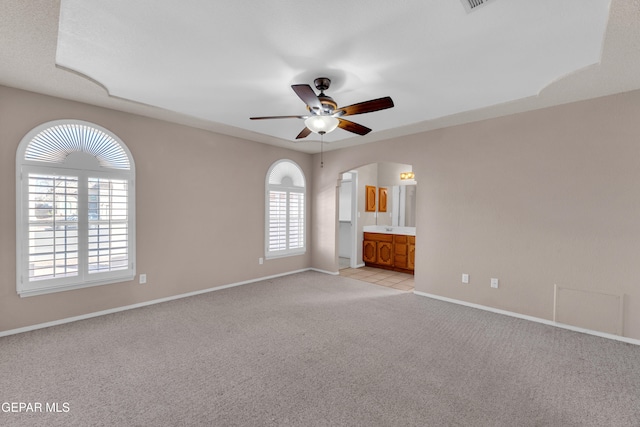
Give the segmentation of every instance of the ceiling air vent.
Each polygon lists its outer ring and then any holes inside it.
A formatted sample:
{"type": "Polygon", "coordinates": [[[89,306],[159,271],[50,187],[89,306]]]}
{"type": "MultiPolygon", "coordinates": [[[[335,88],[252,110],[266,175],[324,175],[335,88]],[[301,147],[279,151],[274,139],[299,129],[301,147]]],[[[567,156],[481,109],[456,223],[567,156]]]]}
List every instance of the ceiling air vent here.
{"type": "Polygon", "coordinates": [[[468,14],[469,13],[495,0],[461,0],[462,3],[466,10],[468,14]]]}

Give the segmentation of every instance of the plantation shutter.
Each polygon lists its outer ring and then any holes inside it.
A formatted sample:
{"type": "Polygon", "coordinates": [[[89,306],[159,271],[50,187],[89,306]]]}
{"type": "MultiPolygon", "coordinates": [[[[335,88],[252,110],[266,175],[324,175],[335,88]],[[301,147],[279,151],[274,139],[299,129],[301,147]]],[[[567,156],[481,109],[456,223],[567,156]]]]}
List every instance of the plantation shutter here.
{"type": "Polygon", "coordinates": [[[88,270],[89,274],[101,272],[127,269],[129,262],[128,229],[128,181],[120,179],[88,178],[88,219],[89,223],[88,236],[88,270]]]}
{"type": "Polygon", "coordinates": [[[287,250],[287,219],[286,192],[282,191],[269,191],[269,203],[268,248],[269,252],[287,250]]]}
{"type": "Polygon", "coordinates": [[[289,193],[289,210],[288,208],[289,216],[288,220],[289,228],[289,236],[288,243],[290,249],[299,249],[304,247],[304,193],[294,192],[289,193]]]}
{"type": "Polygon", "coordinates": [[[294,162],[287,160],[280,160],[272,165],[267,175],[266,196],[267,200],[266,207],[266,242],[265,246],[267,257],[276,257],[300,254],[305,252],[305,180],[301,169],[294,162]]]}
{"type": "Polygon", "coordinates": [[[79,259],[78,244],[78,177],[70,176],[37,174],[31,173],[28,176],[28,207],[27,211],[28,219],[28,276],[30,281],[66,277],[77,276],[79,259]]]}

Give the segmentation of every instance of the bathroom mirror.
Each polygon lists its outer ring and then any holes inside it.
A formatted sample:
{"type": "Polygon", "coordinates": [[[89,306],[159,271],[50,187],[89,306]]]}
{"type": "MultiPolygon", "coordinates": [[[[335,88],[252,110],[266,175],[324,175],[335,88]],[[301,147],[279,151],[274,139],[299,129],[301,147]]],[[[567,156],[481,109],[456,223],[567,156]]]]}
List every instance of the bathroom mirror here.
{"type": "Polygon", "coordinates": [[[389,199],[391,203],[390,209],[391,211],[392,226],[411,227],[415,227],[416,221],[416,185],[398,185],[390,187],[391,196],[389,199]]]}

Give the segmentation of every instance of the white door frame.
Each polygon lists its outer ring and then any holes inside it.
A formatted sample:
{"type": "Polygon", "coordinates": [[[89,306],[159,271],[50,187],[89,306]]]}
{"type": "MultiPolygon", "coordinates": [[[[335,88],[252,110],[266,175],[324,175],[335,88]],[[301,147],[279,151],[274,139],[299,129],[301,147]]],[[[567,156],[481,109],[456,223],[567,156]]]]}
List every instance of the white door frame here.
{"type": "Polygon", "coordinates": [[[358,179],[358,172],[354,170],[350,171],[352,178],[351,183],[352,187],[351,196],[352,196],[351,203],[351,233],[350,237],[352,242],[351,246],[350,267],[355,268],[359,267],[357,258],[359,241],[358,243],[358,193],[357,191],[358,187],[357,183],[358,179]]]}

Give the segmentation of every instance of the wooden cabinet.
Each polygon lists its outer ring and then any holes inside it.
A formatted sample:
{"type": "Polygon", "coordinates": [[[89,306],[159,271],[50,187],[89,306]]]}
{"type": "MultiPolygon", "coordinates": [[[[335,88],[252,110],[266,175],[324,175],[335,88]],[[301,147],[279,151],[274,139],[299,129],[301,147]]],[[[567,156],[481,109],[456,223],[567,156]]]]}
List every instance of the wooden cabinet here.
{"type": "Polygon", "coordinates": [[[368,212],[387,212],[388,196],[388,189],[381,186],[378,190],[375,186],[371,186],[365,185],[365,211],[368,212]]]}
{"type": "Polygon", "coordinates": [[[363,261],[367,264],[375,264],[377,259],[377,242],[372,240],[366,240],[365,236],[363,247],[363,261]]]}
{"type": "Polygon", "coordinates": [[[386,242],[377,242],[377,264],[388,266],[390,267],[394,265],[393,250],[393,242],[386,242]]]}
{"type": "Polygon", "coordinates": [[[397,235],[365,232],[363,246],[363,260],[366,265],[411,273],[413,274],[415,255],[415,236],[397,235]]]}
{"type": "Polygon", "coordinates": [[[407,268],[411,270],[415,270],[415,236],[407,236],[409,237],[408,242],[408,257],[407,262],[408,260],[407,268]]]}
{"type": "Polygon", "coordinates": [[[366,264],[378,264],[388,266],[393,266],[393,235],[389,235],[380,233],[364,233],[363,258],[366,264]]]}
{"type": "Polygon", "coordinates": [[[388,192],[387,188],[381,187],[378,190],[378,211],[381,212],[387,212],[387,200],[388,192]]]}
{"type": "Polygon", "coordinates": [[[368,212],[375,212],[376,210],[376,187],[374,186],[365,186],[365,211],[368,212]]]}

